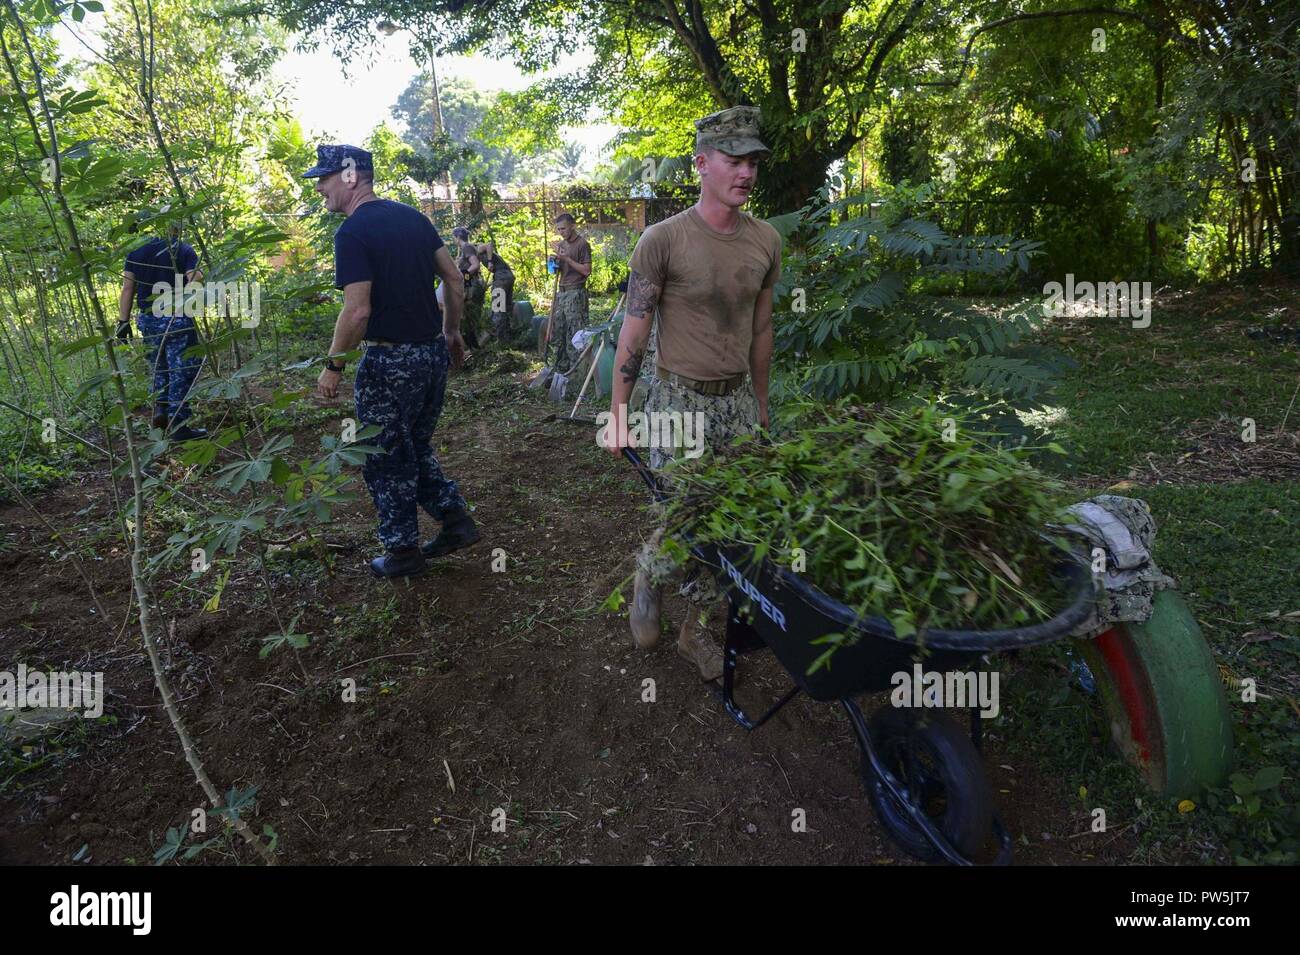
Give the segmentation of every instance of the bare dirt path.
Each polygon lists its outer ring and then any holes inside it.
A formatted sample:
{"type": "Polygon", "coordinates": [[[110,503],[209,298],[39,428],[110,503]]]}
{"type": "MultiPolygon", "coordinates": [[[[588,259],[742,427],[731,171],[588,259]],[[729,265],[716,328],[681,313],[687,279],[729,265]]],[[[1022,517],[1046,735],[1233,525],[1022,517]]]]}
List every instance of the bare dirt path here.
{"type": "MultiPolygon", "coordinates": [[[[593,429],[541,420],[555,408],[505,374],[458,376],[438,438],[444,466],[462,485],[485,532],[483,542],[409,584],[376,583],[364,569],[375,548],[372,508],[363,491],[321,534],[335,555],[332,573],[310,555],[286,551],[274,565],[274,597],[312,641],[300,655],[310,683],[287,647],[260,659],[261,639],[275,630],[265,588],[248,559],[234,564],[217,613],[201,610],[215,580],[158,589],[165,621],[176,621],[169,662],[183,710],[218,786],[258,787],[254,827],[271,824],[288,863],[911,863],[877,824],[859,784],[857,747],[838,707],[798,700],[755,734],[735,726],[666,641],[650,654],[633,650],[622,618],[598,610],[610,590],[630,573],[647,496],[633,473],[595,447],[593,429]],[[344,678],[356,679],[356,703],[341,699],[344,678]],[[506,571],[492,571],[495,547],[505,551],[506,571]],[[796,809],[806,814],[807,832],[791,831],[796,809]],[[656,702],[642,702],[646,679],[654,680],[656,702]],[[505,833],[493,831],[494,810],[504,810],[505,833]]],[[[13,505],[0,511],[0,669],[19,663],[105,671],[110,722],[84,725],[8,759],[41,766],[8,776],[0,801],[0,863],[43,863],[149,863],[167,828],[185,824],[202,799],[163,714],[135,632],[118,639],[128,594],[125,560],[106,536],[89,565],[112,621],[97,620],[82,584],[36,517],[13,505]]],[[[1088,814],[1059,780],[1040,777],[1023,757],[1013,762],[994,738],[986,755],[1000,811],[1017,844],[1017,861],[1064,864],[1125,861],[1133,847],[1131,836],[1071,839],[1088,828],[1088,814]]],[[[84,474],[40,496],[42,511],[57,527],[88,536],[103,525],[110,499],[104,475],[84,474]]],[[[772,661],[756,660],[740,693],[751,707],[780,695],[785,677],[772,661]]],[[[249,861],[247,850],[233,842],[218,844],[191,863],[249,861]]],[[[319,428],[301,432],[297,446],[315,446],[319,428]]],[[[682,618],[675,598],[667,610],[675,624],[682,618]]]]}

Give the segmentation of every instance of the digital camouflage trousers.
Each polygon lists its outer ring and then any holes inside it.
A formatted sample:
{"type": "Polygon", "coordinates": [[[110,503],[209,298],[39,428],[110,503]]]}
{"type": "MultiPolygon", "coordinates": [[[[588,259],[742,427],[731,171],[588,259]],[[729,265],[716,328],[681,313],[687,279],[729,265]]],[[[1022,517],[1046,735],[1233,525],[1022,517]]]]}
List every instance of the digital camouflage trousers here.
{"type": "Polygon", "coordinates": [[[377,425],[383,430],[367,443],[379,446],[385,453],[367,456],[362,471],[378,513],[380,541],[390,551],[419,544],[418,509],[422,508],[440,522],[448,512],[466,507],[455,482],[445,476],[432,448],[432,436],[443,406],[449,358],[444,337],[431,342],[368,347],[358,367],[354,389],[357,418],[360,426],[377,425]]]}
{"type": "Polygon", "coordinates": [[[555,351],[555,358],[552,367],[558,373],[569,376],[566,398],[571,393],[575,394],[581,383],[575,381],[575,374],[581,353],[572,343],[573,334],[588,325],[589,305],[588,294],[585,288],[559,288],[552,305],[553,318],[551,336],[551,341],[555,351]]]}
{"type": "MultiPolygon", "coordinates": [[[[759,424],[759,406],[751,381],[747,379],[741,387],[726,396],[707,396],[655,376],[649,380],[644,411],[684,415],[700,413],[704,445],[711,449],[725,448],[737,436],[753,432],[759,424]]],[[[637,568],[646,573],[654,585],[662,586],[670,580],[674,569],[672,561],[660,553],[660,545],[664,534],[662,509],[655,505],[650,510],[645,523],[651,535],[638,556],[637,568]]],[[[699,608],[706,608],[719,601],[721,594],[711,573],[693,561],[687,566],[680,592],[699,608]]],[[[652,447],[648,451],[647,462],[665,484],[671,485],[671,460],[684,452],[684,447],[652,447]]]]}
{"type": "Polygon", "coordinates": [[[143,339],[146,355],[151,371],[155,415],[167,417],[174,427],[189,418],[191,413],[186,399],[201,370],[202,359],[198,357],[184,357],[185,351],[199,342],[193,318],[181,316],[157,316],[142,312],[137,318],[137,324],[143,339]]]}

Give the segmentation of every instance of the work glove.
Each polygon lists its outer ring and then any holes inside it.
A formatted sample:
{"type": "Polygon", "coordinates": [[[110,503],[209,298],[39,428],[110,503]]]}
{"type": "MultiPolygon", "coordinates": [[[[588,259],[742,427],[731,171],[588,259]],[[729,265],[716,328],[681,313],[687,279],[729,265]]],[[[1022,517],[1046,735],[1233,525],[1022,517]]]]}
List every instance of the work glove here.
{"type": "Polygon", "coordinates": [[[133,334],[132,323],[128,320],[118,322],[116,330],[116,337],[119,341],[126,342],[132,338],[133,334]]]}

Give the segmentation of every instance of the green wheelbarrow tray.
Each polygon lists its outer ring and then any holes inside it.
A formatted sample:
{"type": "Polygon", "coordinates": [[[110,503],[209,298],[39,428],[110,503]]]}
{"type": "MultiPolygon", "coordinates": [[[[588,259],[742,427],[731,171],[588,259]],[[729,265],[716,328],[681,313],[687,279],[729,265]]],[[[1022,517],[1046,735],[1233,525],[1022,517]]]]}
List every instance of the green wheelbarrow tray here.
{"type": "Polygon", "coordinates": [[[1146,622],[1116,622],[1092,638],[1078,641],[1078,649],[1094,677],[1112,738],[1124,757],[1140,771],[1149,786],[1161,795],[1177,798],[1196,796],[1205,788],[1223,785],[1233,765],[1232,723],[1220,674],[1195,618],[1181,596],[1173,589],[1156,592],[1151,615],[1146,622]]]}

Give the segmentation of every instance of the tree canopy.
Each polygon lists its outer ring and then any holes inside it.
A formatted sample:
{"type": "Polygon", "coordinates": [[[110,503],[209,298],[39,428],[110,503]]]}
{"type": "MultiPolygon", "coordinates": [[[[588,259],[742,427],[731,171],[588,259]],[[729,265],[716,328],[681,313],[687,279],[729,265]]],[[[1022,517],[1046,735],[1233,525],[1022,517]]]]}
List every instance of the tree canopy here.
{"type": "MultiPolygon", "coordinates": [[[[453,76],[439,81],[439,97],[444,130],[453,142],[472,148],[473,155],[454,164],[450,169],[454,179],[474,175],[496,182],[508,182],[515,176],[520,159],[510,148],[490,144],[480,131],[480,126],[499,95],[481,90],[465,79],[453,76]]],[[[392,116],[406,125],[401,138],[421,155],[429,155],[429,141],[434,129],[431,99],[431,83],[427,73],[422,73],[413,78],[391,109],[392,116]]]]}
{"type": "MultiPolygon", "coordinates": [[[[589,65],[565,76],[545,76],[521,92],[502,95],[485,123],[493,142],[527,152],[555,142],[560,127],[600,116],[624,127],[614,159],[682,156],[691,150],[694,118],[728,106],[748,103],[763,108],[765,133],[774,152],[759,183],[756,204],[769,213],[798,209],[855,150],[884,148],[891,173],[927,174],[943,154],[978,171],[993,157],[1018,156],[1049,171],[1053,163],[1087,178],[1090,195],[1064,188],[1056,203],[1111,201],[1136,204],[1148,259],[1161,255],[1163,228],[1186,229],[1215,196],[1236,206],[1237,224],[1226,237],[1249,247],[1223,253],[1257,263],[1269,257],[1257,220],[1267,224],[1281,261],[1295,262],[1299,253],[1295,185],[1300,172],[1300,125],[1293,94],[1300,62],[1295,4],[1217,0],[1110,1],[1010,0],[831,0],[813,5],[793,0],[442,0],[369,0],[344,6],[312,0],[269,0],[282,22],[353,57],[371,46],[380,19],[405,24],[440,52],[480,52],[513,59],[523,70],[542,71],[580,48],[591,54],[589,65]],[[1227,196],[1244,160],[1258,186],[1248,195],[1227,196]],[[1191,173],[1219,180],[1206,194],[1179,181],[1191,173]],[[900,147],[925,163],[900,166],[900,147]]],[[[1033,203],[1061,184],[985,180],[988,188],[1033,203]]]]}

